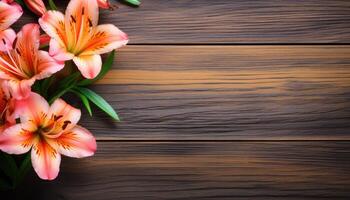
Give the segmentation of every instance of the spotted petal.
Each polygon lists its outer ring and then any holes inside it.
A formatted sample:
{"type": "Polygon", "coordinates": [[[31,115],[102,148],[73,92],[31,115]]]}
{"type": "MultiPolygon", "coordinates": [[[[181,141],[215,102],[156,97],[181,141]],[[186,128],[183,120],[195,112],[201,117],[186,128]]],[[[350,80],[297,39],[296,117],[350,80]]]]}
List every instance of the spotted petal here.
{"type": "Polygon", "coordinates": [[[32,133],[34,132],[36,127],[32,125],[34,124],[28,123],[24,123],[26,124],[19,124],[12,126],[8,128],[1,134],[0,135],[0,149],[5,152],[9,154],[22,154],[28,152],[32,146],[35,135],[32,133]]]}
{"type": "Polygon", "coordinates": [[[30,72],[35,70],[30,68],[30,66],[35,66],[36,62],[37,62],[37,58],[35,54],[39,48],[40,44],[40,26],[37,24],[31,23],[23,26],[21,30],[17,35],[17,40],[15,46],[16,46],[16,50],[19,54],[21,57],[23,62],[28,63],[20,66],[27,72],[30,72]]]}
{"type": "Polygon", "coordinates": [[[67,43],[66,38],[65,28],[64,21],[64,16],[61,12],[57,11],[48,11],[39,19],[39,23],[41,27],[46,33],[47,34],[55,40],[57,41],[60,46],[65,47],[67,43]]]}
{"type": "Polygon", "coordinates": [[[10,29],[8,29],[1,31],[0,32],[0,51],[6,51],[10,49],[12,49],[13,43],[14,42],[16,38],[16,34],[14,30],[9,28],[10,29]]]}
{"type": "Polygon", "coordinates": [[[44,98],[37,94],[32,92],[28,98],[23,100],[18,100],[16,103],[16,114],[17,112],[20,117],[21,121],[21,123],[25,123],[29,121],[33,121],[31,122],[38,124],[36,125],[40,125],[44,116],[45,116],[49,109],[49,105],[47,101],[44,98]]]}
{"type": "Polygon", "coordinates": [[[75,108],[68,104],[63,100],[61,99],[57,99],[51,106],[49,110],[48,116],[50,117],[52,116],[63,122],[63,124],[67,124],[65,128],[63,129],[68,130],[70,129],[70,128],[75,126],[80,119],[81,115],[81,111],[80,110],[75,108]]]}
{"type": "Polygon", "coordinates": [[[79,46],[85,43],[90,30],[92,28],[96,27],[98,23],[98,17],[99,13],[97,1],[95,0],[71,0],[66,10],[65,17],[65,27],[67,36],[68,44],[68,49],[73,50],[73,51],[79,49],[78,45],[79,46]]]}
{"type": "Polygon", "coordinates": [[[96,141],[92,134],[87,130],[86,129],[79,126],[76,126],[72,129],[64,133],[58,138],[57,137],[56,142],[59,153],[71,157],[81,158],[83,157],[92,156],[96,150],[97,144],[96,146],[96,141]]]}
{"type": "Polygon", "coordinates": [[[58,176],[61,159],[61,155],[53,148],[52,148],[46,140],[48,139],[46,139],[37,137],[34,143],[31,153],[31,159],[33,167],[35,171],[41,179],[48,180],[52,180],[56,178],[58,176]]]}
{"type": "Polygon", "coordinates": [[[94,30],[94,34],[91,35],[89,41],[85,46],[81,54],[81,55],[102,54],[109,52],[113,50],[121,47],[127,44],[128,42],[128,36],[123,32],[115,26],[111,24],[104,24],[106,25],[101,25],[97,26],[94,30]]]}

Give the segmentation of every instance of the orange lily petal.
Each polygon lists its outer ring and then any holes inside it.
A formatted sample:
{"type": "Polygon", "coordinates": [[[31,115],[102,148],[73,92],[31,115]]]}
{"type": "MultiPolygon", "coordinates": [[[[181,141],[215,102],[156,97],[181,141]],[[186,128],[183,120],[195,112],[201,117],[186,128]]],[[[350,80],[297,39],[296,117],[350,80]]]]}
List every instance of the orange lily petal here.
{"type": "Polygon", "coordinates": [[[0,149],[5,152],[11,154],[22,154],[28,152],[32,146],[33,142],[33,140],[35,136],[32,131],[35,131],[36,126],[35,128],[32,123],[28,123],[24,124],[19,124],[12,126],[8,128],[1,134],[0,135],[0,149]]]}
{"type": "Polygon", "coordinates": [[[59,172],[59,169],[61,160],[61,156],[55,149],[50,146],[46,140],[49,140],[37,137],[33,145],[33,147],[31,153],[31,159],[33,167],[35,171],[41,179],[48,180],[52,180],[56,178],[59,172]]]}
{"type": "MultiPolygon", "coordinates": [[[[19,54],[24,62],[29,64],[28,65],[24,64],[24,65],[20,67],[26,67],[35,66],[37,57],[35,56],[35,52],[39,49],[40,43],[40,26],[37,24],[31,23],[23,26],[21,30],[17,35],[17,40],[15,46],[16,51],[20,53],[19,54]]],[[[33,69],[28,68],[30,69],[25,69],[28,73],[32,71],[36,71],[33,69]]]]}
{"type": "Polygon", "coordinates": [[[56,143],[58,151],[62,154],[71,157],[80,158],[85,157],[92,156],[96,150],[97,147],[95,138],[93,136],[88,130],[79,126],[75,126],[74,128],[69,131],[65,132],[59,137],[56,139],[56,143]]]}
{"type": "Polygon", "coordinates": [[[4,83],[8,89],[12,96],[19,100],[24,99],[25,99],[30,95],[31,91],[31,86],[34,84],[35,80],[36,79],[29,79],[27,80],[19,80],[21,81],[15,80],[9,80],[4,83]]]}
{"type": "Polygon", "coordinates": [[[0,51],[6,51],[8,49],[12,49],[13,43],[14,42],[16,38],[16,34],[14,30],[12,29],[7,29],[0,32],[0,51]]]}
{"type": "Polygon", "coordinates": [[[64,62],[58,63],[54,58],[50,56],[48,52],[44,51],[39,51],[38,54],[38,64],[37,68],[38,74],[34,77],[39,80],[46,78],[59,71],[64,68],[64,62]]]}
{"type": "Polygon", "coordinates": [[[50,47],[49,52],[50,56],[53,56],[56,60],[60,61],[64,61],[73,59],[74,57],[74,55],[73,54],[66,51],[65,47],[60,46],[60,45],[55,39],[51,39],[50,42],[50,47]]]}
{"type": "Polygon", "coordinates": [[[39,23],[41,27],[46,33],[47,34],[58,42],[60,46],[65,47],[67,43],[66,38],[64,16],[61,12],[57,11],[48,11],[39,19],[39,23]]]}
{"type": "Polygon", "coordinates": [[[71,0],[67,7],[65,15],[65,25],[68,44],[66,48],[70,51],[76,51],[78,46],[85,42],[88,38],[89,33],[91,28],[97,26],[98,20],[98,16],[99,12],[97,2],[96,0],[71,0]]]}
{"type": "Polygon", "coordinates": [[[60,118],[57,120],[64,122],[64,124],[67,124],[65,128],[63,129],[68,130],[72,128],[70,127],[74,127],[77,124],[80,119],[81,115],[81,111],[80,110],[75,108],[68,104],[63,100],[61,99],[57,99],[51,106],[48,113],[48,117],[52,117],[60,118]]]}
{"type": "Polygon", "coordinates": [[[44,117],[45,117],[49,110],[49,105],[45,99],[39,95],[35,93],[32,92],[27,99],[21,100],[16,101],[16,105],[14,106],[18,109],[16,109],[16,113],[19,113],[21,121],[21,123],[25,123],[29,121],[30,121],[36,124],[41,124],[44,117]]]}
{"type": "Polygon", "coordinates": [[[7,4],[6,2],[0,1],[0,31],[2,31],[8,28],[20,18],[23,13],[22,8],[16,3],[7,4]]]}
{"type": "Polygon", "coordinates": [[[102,54],[109,52],[113,50],[121,47],[127,44],[128,42],[128,35],[123,32],[115,26],[111,24],[104,24],[106,25],[101,25],[97,26],[94,30],[94,34],[92,34],[88,42],[85,46],[80,55],[102,54]]]}
{"type": "Polygon", "coordinates": [[[74,57],[73,61],[77,66],[80,71],[85,78],[92,79],[96,77],[99,73],[101,69],[102,63],[101,56],[99,55],[83,55],[85,56],[74,57]]]}

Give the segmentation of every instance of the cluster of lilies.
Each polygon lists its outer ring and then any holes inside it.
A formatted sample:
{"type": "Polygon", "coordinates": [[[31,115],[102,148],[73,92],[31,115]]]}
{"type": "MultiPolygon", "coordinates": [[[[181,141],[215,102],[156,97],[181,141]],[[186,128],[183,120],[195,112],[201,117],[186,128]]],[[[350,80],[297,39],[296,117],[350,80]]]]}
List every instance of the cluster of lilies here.
{"type": "Polygon", "coordinates": [[[11,27],[23,14],[21,6],[13,0],[0,0],[0,7],[0,134],[0,150],[9,154],[22,154],[30,152],[32,166],[41,179],[52,180],[56,178],[59,172],[61,155],[79,158],[93,155],[96,150],[96,140],[90,132],[77,124],[81,116],[81,111],[68,104],[63,100],[59,98],[50,104],[43,96],[37,93],[32,89],[35,82],[49,77],[65,68],[65,63],[71,60],[85,79],[93,79],[100,73],[102,64],[101,55],[126,45],[128,41],[128,36],[112,24],[98,25],[99,8],[110,8],[110,3],[105,0],[71,0],[68,5],[64,14],[56,10],[46,10],[43,0],[24,0],[28,8],[40,17],[37,23],[25,24],[17,34],[11,27]],[[50,47],[45,51],[42,47],[45,42],[50,47]]]}

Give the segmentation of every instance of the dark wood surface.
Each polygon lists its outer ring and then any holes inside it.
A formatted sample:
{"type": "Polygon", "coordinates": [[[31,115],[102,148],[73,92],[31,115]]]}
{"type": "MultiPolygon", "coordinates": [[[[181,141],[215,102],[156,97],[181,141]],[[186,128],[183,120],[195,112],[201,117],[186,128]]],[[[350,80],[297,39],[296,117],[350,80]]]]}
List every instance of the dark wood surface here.
{"type": "Polygon", "coordinates": [[[93,88],[112,104],[118,111],[122,119],[120,123],[113,123],[108,120],[108,116],[97,112],[93,118],[87,117],[82,120],[82,124],[94,132],[99,139],[127,139],[140,140],[149,139],[182,140],[186,139],[197,140],[267,140],[274,139],[283,140],[287,139],[300,140],[329,140],[350,139],[350,48],[346,46],[129,46],[117,53],[116,64],[106,77],[93,88]]]}
{"type": "Polygon", "coordinates": [[[83,159],[63,159],[60,177],[55,182],[44,182],[33,176],[27,183],[30,187],[18,192],[28,198],[39,200],[82,199],[96,200],[135,199],[237,199],[257,199],[261,200],[284,199],[349,199],[350,193],[350,158],[349,142],[198,142],[131,142],[100,142],[98,151],[95,157],[83,159]]]}
{"type": "MultiPolygon", "coordinates": [[[[153,44],[157,43],[170,44],[182,43],[186,44],[190,43],[194,44],[199,43],[205,44],[210,43],[220,43],[224,44],[231,43],[323,43],[334,42],[339,43],[350,42],[350,1],[345,0],[341,1],[337,0],[305,0],[301,1],[289,0],[280,1],[280,0],[255,0],[251,1],[239,0],[144,0],[142,6],[137,9],[122,5],[115,12],[104,11],[100,17],[102,23],[113,23],[129,34],[131,44],[153,44]]],[[[23,18],[22,23],[32,22],[36,18],[27,16],[23,18]]],[[[57,1],[61,8],[66,5],[67,0],[57,1]]],[[[15,26],[19,28],[21,23],[15,26]]]]}
{"type": "MultiPolygon", "coordinates": [[[[279,199],[350,199],[350,1],[318,1],[314,0],[296,1],[284,1],[176,0],[143,0],[142,6],[136,9],[123,5],[116,11],[102,11],[101,23],[113,23],[129,34],[130,45],[118,52],[113,70],[93,88],[110,102],[118,111],[122,119],[121,123],[114,123],[98,110],[92,119],[86,113],[81,122],[95,134],[98,140],[98,151],[94,157],[83,159],[63,158],[60,177],[54,182],[40,181],[32,171],[25,184],[17,190],[6,194],[18,195],[15,199],[58,200],[70,200],[83,199],[92,200],[137,199],[279,199]]],[[[25,23],[32,22],[37,18],[26,14],[15,27],[16,31],[25,23]]],[[[59,2],[61,8],[67,4],[65,0],[59,2]]]]}

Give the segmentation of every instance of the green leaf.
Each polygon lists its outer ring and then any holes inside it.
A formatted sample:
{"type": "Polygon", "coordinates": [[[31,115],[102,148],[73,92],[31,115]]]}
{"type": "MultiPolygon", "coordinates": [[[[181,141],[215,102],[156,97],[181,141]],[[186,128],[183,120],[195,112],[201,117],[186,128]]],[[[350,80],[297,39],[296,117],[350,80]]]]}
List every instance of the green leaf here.
{"type": "Polygon", "coordinates": [[[115,55],[115,50],[113,50],[108,56],[104,63],[103,64],[100,73],[93,79],[85,79],[79,82],[78,85],[81,86],[86,86],[91,84],[104,77],[105,75],[110,69],[112,67],[115,55]]]}
{"type": "Polygon", "coordinates": [[[93,103],[102,110],[114,119],[118,121],[119,121],[119,118],[117,114],[113,108],[100,96],[93,91],[89,89],[81,87],[77,87],[74,89],[78,91],[86,97],[93,103]]]}
{"type": "Polygon", "coordinates": [[[15,184],[14,186],[16,187],[17,186],[22,182],[25,177],[26,173],[27,174],[31,167],[31,154],[29,153],[28,152],[25,156],[24,160],[22,162],[20,167],[18,171],[18,173],[16,177],[15,184]]]}
{"type": "Polygon", "coordinates": [[[71,92],[72,92],[78,96],[81,100],[88,112],[90,116],[92,116],[92,112],[89,101],[87,98],[88,97],[86,97],[78,91],[75,90],[71,90],[71,92]]]}
{"type": "Polygon", "coordinates": [[[40,87],[41,89],[40,83],[41,82],[37,81],[32,85],[32,91],[39,93],[40,93],[40,87]]]}
{"type": "Polygon", "coordinates": [[[15,180],[16,175],[18,170],[16,163],[13,157],[12,156],[0,151],[0,168],[6,176],[8,176],[11,180],[15,180]]]}
{"type": "Polygon", "coordinates": [[[74,87],[76,86],[76,83],[77,79],[80,75],[79,71],[74,73],[68,76],[60,81],[60,86],[59,88],[49,100],[49,104],[52,104],[55,100],[59,98],[69,91],[74,87]]]}
{"type": "Polygon", "coordinates": [[[72,84],[76,84],[75,83],[80,76],[80,72],[75,72],[70,75],[66,77],[60,81],[60,88],[65,88],[72,85],[72,84]]]}
{"type": "Polygon", "coordinates": [[[49,100],[49,104],[52,104],[54,101],[62,96],[74,87],[74,85],[70,85],[72,86],[69,86],[65,88],[62,90],[57,91],[49,100]]]}
{"type": "Polygon", "coordinates": [[[123,0],[126,2],[134,6],[138,6],[142,3],[138,0],[123,0]]]}
{"type": "Polygon", "coordinates": [[[53,10],[57,10],[57,6],[55,4],[53,0],[49,0],[48,2],[49,2],[50,9],[53,10]]]}
{"type": "Polygon", "coordinates": [[[51,76],[51,77],[44,79],[41,84],[41,95],[45,97],[46,99],[48,90],[49,89],[51,85],[55,78],[55,76],[51,76]]]}

